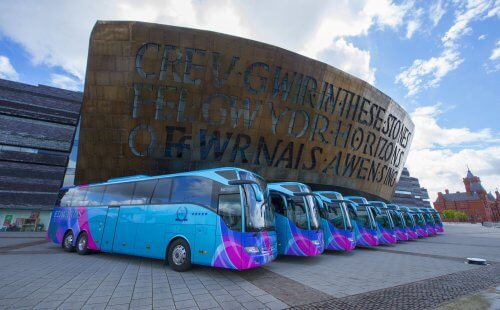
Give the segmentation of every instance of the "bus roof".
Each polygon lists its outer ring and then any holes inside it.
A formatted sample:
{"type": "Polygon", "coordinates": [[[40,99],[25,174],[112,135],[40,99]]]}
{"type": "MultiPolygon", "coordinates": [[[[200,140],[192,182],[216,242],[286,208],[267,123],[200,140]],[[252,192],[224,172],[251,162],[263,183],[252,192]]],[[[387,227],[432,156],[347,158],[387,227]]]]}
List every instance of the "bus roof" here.
{"type": "Polygon", "coordinates": [[[61,190],[63,190],[78,187],[83,187],[103,185],[112,184],[124,183],[133,181],[144,180],[152,180],[156,179],[183,176],[205,176],[214,180],[225,184],[230,180],[232,180],[215,173],[222,171],[231,171],[246,172],[250,173],[259,178],[263,179],[261,176],[251,171],[240,168],[234,167],[218,167],[220,168],[215,168],[200,170],[191,171],[172,174],[168,174],[152,176],[146,175],[138,175],[122,177],[114,178],[107,180],[109,181],[94,183],[71,186],[62,187],[61,190]]]}
{"type": "Polygon", "coordinates": [[[311,192],[308,186],[302,183],[296,182],[280,182],[276,183],[269,183],[268,186],[269,190],[272,190],[280,192],[286,195],[293,196],[294,191],[295,192],[311,192]],[[295,186],[296,188],[293,187],[295,186]]]}

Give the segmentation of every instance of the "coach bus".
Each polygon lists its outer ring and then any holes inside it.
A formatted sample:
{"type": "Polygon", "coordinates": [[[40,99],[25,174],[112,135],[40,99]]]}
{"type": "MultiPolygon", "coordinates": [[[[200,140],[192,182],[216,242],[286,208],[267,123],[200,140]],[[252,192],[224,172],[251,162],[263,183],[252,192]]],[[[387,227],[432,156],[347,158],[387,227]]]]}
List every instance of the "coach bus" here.
{"type": "Polygon", "coordinates": [[[409,213],[412,217],[416,225],[415,226],[417,234],[419,238],[427,237],[428,236],[428,232],[426,227],[426,223],[424,218],[420,211],[419,211],[414,208],[407,208],[409,211],[409,213]]]}
{"type": "Polygon", "coordinates": [[[426,223],[426,230],[427,228],[428,235],[436,235],[437,233],[436,229],[436,225],[433,217],[430,211],[426,208],[418,208],[418,211],[420,211],[426,223]]]}
{"type": "Polygon", "coordinates": [[[381,201],[370,201],[367,203],[374,207],[371,208],[376,214],[375,218],[377,225],[379,236],[380,243],[387,244],[394,244],[397,242],[397,238],[395,230],[395,226],[390,214],[390,211],[385,203],[381,201]]]}
{"type": "Polygon", "coordinates": [[[354,231],[356,246],[361,246],[366,247],[379,245],[379,239],[376,228],[376,223],[368,206],[364,204],[363,205],[359,205],[355,202],[345,197],[346,201],[347,208],[351,219],[354,231]]]}
{"type": "Polygon", "coordinates": [[[313,256],[321,254],[324,248],[323,234],[320,225],[320,220],[319,211],[315,202],[314,195],[308,186],[304,184],[295,182],[284,182],[280,183],[269,183],[268,187],[270,191],[270,198],[274,213],[276,228],[278,254],[283,255],[306,256],[313,256]]]}
{"type": "Polygon", "coordinates": [[[392,219],[394,224],[397,241],[407,241],[409,238],[408,232],[406,228],[406,225],[405,220],[402,213],[397,205],[393,204],[387,204],[387,208],[389,209],[389,213],[392,219]]]}
{"type": "Polygon", "coordinates": [[[436,233],[437,232],[444,232],[443,222],[442,221],[438,212],[438,211],[433,208],[428,207],[427,209],[429,210],[435,222],[436,233]]]}
{"type": "Polygon", "coordinates": [[[111,179],[103,183],[77,186],[61,190],[51,217],[47,238],[52,241],[59,244],[67,251],[75,251],[79,254],[87,254],[92,250],[164,259],[175,271],[184,271],[190,268],[191,264],[197,264],[242,270],[260,266],[271,262],[277,256],[276,237],[273,215],[269,202],[269,194],[266,182],[254,173],[239,168],[218,168],[206,170],[158,176],[136,176],[111,179]]]}
{"type": "Polygon", "coordinates": [[[408,233],[409,239],[417,239],[419,238],[419,234],[417,232],[417,224],[413,216],[408,207],[400,206],[399,207],[405,221],[407,233],[408,233]]]}
{"type": "Polygon", "coordinates": [[[317,191],[315,197],[319,205],[320,215],[321,216],[320,223],[323,230],[323,236],[325,245],[325,249],[340,251],[350,251],[354,249],[356,245],[352,223],[346,206],[346,202],[340,193],[332,191],[317,191]]]}

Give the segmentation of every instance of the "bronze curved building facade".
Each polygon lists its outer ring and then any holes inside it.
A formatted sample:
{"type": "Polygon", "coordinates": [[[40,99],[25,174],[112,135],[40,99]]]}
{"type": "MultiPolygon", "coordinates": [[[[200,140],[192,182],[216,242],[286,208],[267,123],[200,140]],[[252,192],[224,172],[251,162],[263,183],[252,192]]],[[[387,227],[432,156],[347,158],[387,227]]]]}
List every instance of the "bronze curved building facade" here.
{"type": "Polygon", "coordinates": [[[280,48],[250,40],[212,32],[139,22],[97,22],[91,35],[85,85],[76,176],[76,184],[106,180],[112,177],[137,174],[158,174],[224,166],[236,166],[255,171],[271,181],[295,180],[309,184],[314,188],[333,188],[341,191],[354,192],[389,200],[410,149],[414,126],[407,112],[389,97],[367,83],[331,66],[280,48]]]}

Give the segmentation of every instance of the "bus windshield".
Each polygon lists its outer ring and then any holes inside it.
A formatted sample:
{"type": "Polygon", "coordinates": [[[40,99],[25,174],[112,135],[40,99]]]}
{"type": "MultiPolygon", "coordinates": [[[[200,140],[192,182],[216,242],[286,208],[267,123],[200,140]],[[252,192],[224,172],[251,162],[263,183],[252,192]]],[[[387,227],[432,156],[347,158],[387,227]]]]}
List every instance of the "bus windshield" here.
{"type": "Polygon", "coordinates": [[[365,207],[361,207],[357,209],[357,222],[362,226],[368,228],[372,228],[372,227],[368,211],[365,207]]]}
{"type": "Polygon", "coordinates": [[[308,229],[307,217],[307,213],[305,203],[305,197],[293,197],[293,196],[288,199],[287,216],[298,228],[304,229],[308,229]]]}
{"type": "Polygon", "coordinates": [[[431,214],[427,213],[424,213],[424,218],[426,223],[430,224],[434,224],[434,222],[431,214]]]}
{"type": "Polygon", "coordinates": [[[408,212],[402,212],[403,216],[407,226],[414,228],[415,226],[415,222],[408,212]]]}
{"type": "Polygon", "coordinates": [[[382,227],[386,229],[393,229],[393,226],[391,221],[386,211],[384,210],[381,211],[383,212],[377,215],[376,215],[375,219],[377,223],[381,224],[382,227]]]}
{"type": "Polygon", "coordinates": [[[245,178],[255,180],[259,184],[247,184],[243,186],[243,189],[246,197],[245,210],[245,231],[254,231],[273,230],[275,229],[274,216],[269,200],[269,191],[267,187],[267,183],[259,177],[255,176],[247,176],[245,178]],[[262,201],[257,201],[256,197],[260,195],[263,197],[262,201]],[[256,193],[257,190],[260,193],[256,193]]]}
{"type": "Polygon", "coordinates": [[[319,209],[315,202],[314,196],[310,195],[309,195],[305,197],[308,205],[308,210],[310,222],[310,228],[313,230],[318,230],[320,227],[319,221],[320,217],[319,213],[319,209]]]}
{"type": "Polygon", "coordinates": [[[394,210],[390,210],[389,213],[390,211],[391,216],[396,227],[400,228],[404,228],[405,227],[402,217],[401,219],[401,215],[394,210]]]}
{"type": "Polygon", "coordinates": [[[321,209],[323,214],[323,217],[331,223],[335,228],[344,229],[346,228],[344,223],[342,211],[341,204],[337,202],[333,203],[327,204],[325,202],[324,206],[325,207],[321,209]]]}
{"type": "Polygon", "coordinates": [[[435,222],[440,225],[442,224],[442,222],[438,214],[436,213],[432,213],[432,215],[434,219],[435,222]]]}
{"type": "Polygon", "coordinates": [[[412,215],[415,222],[420,226],[425,226],[425,221],[422,215],[418,213],[413,213],[412,215]]]}

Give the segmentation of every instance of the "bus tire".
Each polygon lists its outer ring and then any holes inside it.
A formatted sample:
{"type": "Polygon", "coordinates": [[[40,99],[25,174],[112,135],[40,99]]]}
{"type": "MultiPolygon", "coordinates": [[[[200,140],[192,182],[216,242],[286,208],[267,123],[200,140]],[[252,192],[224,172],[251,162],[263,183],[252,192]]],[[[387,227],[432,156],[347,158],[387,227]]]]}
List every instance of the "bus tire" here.
{"type": "Polygon", "coordinates": [[[191,253],[189,245],[184,239],[180,238],[173,240],[168,249],[168,257],[167,259],[170,266],[174,271],[182,272],[186,271],[191,268],[191,253]]]}
{"type": "Polygon", "coordinates": [[[67,252],[74,252],[75,250],[75,246],[73,245],[73,241],[74,235],[73,237],[73,233],[71,230],[65,233],[62,243],[62,248],[67,252]]]}
{"type": "Polygon", "coordinates": [[[77,239],[76,246],[76,248],[77,254],[82,255],[86,255],[90,253],[90,251],[88,248],[88,237],[86,232],[81,232],[77,239]]]}

